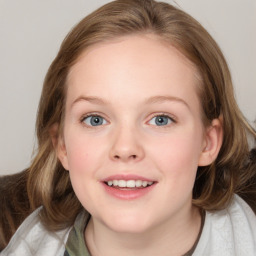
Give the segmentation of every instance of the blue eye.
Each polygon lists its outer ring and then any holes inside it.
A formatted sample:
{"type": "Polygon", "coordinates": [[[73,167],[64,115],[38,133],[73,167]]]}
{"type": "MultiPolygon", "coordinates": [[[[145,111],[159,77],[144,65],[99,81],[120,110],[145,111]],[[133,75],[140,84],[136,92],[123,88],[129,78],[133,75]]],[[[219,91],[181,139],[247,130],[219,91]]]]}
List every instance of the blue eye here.
{"type": "Polygon", "coordinates": [[[160,126],[164,126],[168,125],[174,121],[169,117],[164,115],[160,115],[153,117],[149,122],[149,124],[154,125],[160,126]]]}
{"type": "Polygon", "coordinates": [[[103,125],[107,123],[105,119],[103,117],[95,115],[96,116],[93,115],[85,117],[82,121],[87,125],[90,126],[98,126],[103,125]]]}

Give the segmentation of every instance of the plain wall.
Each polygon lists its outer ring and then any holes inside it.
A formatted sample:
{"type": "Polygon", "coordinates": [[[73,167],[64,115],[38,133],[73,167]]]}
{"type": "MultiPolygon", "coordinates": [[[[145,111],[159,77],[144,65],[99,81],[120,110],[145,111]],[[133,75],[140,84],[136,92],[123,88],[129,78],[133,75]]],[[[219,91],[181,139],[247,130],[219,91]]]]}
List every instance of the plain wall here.
{"type": "MultiPolygon", "coordinates": [[[[39,98],[44,77],[51,62],[56,55],[61,42],[71,27],[87,14],[108,1],[100,0],[46,0],[42,1],[28,0],[0,0],[0,132],[0,174],[10,174],[21,170],[29,165],[35,141],[34,126],[39,98]]],[[[256,118],[256,0],[177,0],[176,2],[179,6],[201,22],[217,41],[222,49],[230,66],[239,105],[245,116],[252,123],[256,118]]],[[[172,3],[174,1],[164,1],[172,3]]]]}

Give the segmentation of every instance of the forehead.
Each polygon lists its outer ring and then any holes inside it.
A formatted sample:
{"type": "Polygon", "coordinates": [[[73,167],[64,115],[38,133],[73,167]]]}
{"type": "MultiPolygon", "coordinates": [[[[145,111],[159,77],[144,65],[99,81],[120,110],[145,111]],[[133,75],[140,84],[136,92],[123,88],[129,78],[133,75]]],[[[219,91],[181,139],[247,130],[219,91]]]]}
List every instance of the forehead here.
{"type": "Polygon", "coordinates": [[[119,57],[118,62],[120,62],[120,57],[126,57],[131,56],[130,61],[133,57],[133,62],[137,62],[143,59],[140,57],[144,57],[143,62],[147,61],[152,64],[154,63],[157,65],[151,65],[152,68],[160,68],[167,63],[163,61],[163,55],[166,55],[166,60],[169,59],[169,60],[173,59],[174,55],[180,62],[193,72],[196,78],[200,81],[199,73],[196,66],[187,58],[183,55],[181,51],[174,47],[171,42],[155,34],[151,33],[143,33],[139,34],[134,34],[113,38],[104,42],[97,43],[90,46],[83,51],[72,66],[69,71],[68,78],[72,75],[73,71],[77,69],[81,64],[85,66],[87,61],[88,65],[96,64],[90,61],[94,59],[97,63],[98,67],[100,67],[101,62],[96,58],[104,60],[109,59],[115,60],[119,57]],[[140,53],[140,56],[136,55],[136,54],[140,53]]]}
{"type": "Polygon", "coordinates": [[[134,93],[132,89],[139,88],[141,92],[147,93],[149,95],[168,93],[169,87],[179,87],[179,90],[176,89],[175,96],[181,96],[188,88],[192,91],[196,91],[199,84],[198,73],[195,66],[181,53],[169,43],[152,34],[147,34],[143,35],[134,35],[118,38],[112,41],[91,46],[81,54],[77,61],[70,70],[67,81],[68,89],[68,98],[72,97],[76,94],[82,93],[89,94],[100,94],[104,97],[108,97],[112,92],[116,95],[126,87],[132,90],[126,90],[125,94],[134,93]]]}

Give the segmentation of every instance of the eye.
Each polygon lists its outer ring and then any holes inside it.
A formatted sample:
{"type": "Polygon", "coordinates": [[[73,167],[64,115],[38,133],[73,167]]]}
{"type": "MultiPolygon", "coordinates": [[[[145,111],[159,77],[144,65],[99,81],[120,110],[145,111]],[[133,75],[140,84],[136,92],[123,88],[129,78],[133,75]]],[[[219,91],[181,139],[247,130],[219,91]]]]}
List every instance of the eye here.
{"type": "Polygon", "coordinates": [[[149,121],[149,124],[159,126],[165,126],[170,124],[175,121],[170,117],[166,115],[158,115],[154,117],[149,121]]]}
{"type": "Polygon", "coordinates": [[[84,118],[83,117],[82,123],[83,121],[86,125],[91,126],[98,126],[106,124],[107,122],[103,117],[96,115],[91,115],[89,116],[88,116],[84,118]]]}

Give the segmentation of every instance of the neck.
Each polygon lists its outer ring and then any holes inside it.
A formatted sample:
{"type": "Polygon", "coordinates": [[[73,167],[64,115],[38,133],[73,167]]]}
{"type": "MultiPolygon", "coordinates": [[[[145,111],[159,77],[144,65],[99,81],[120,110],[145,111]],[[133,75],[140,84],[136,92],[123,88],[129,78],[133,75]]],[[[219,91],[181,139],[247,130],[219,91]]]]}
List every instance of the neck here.
{"type": "Polygon", "coordinates": [[[140,255],[138,256],[155,255],[167,256],[176,255],[182,255],[191,249],[196,241],[200,231],[201,223],[201,216],[199,210],[192,206],[190,211],[186,218],[182,215],[177,216],[142,233],[118,233],[109,229],[101,223],[91,217],[91,219],[85,231],[85,237],[87,245],[92,256],[117,256],[140,255]]]}

